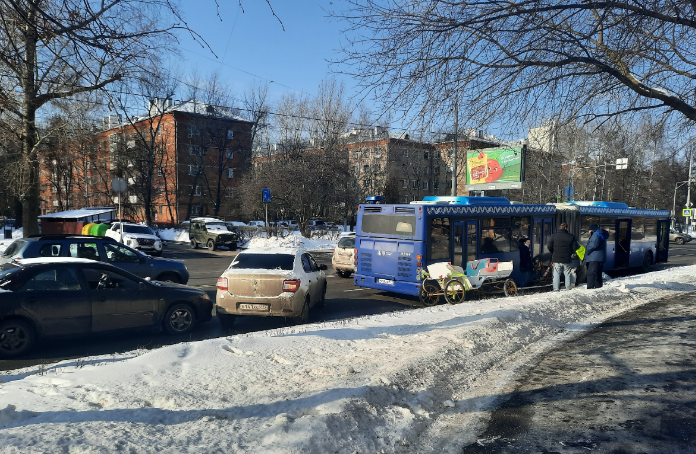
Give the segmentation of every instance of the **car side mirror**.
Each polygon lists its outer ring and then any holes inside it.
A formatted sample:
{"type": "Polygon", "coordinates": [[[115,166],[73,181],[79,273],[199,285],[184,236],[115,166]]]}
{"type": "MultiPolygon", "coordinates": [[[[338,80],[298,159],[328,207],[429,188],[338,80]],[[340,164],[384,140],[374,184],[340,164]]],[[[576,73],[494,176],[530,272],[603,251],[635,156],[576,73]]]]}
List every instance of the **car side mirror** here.
{"type": "Polygon", "coordinates": [[[321,264],[320,266],[320,270],[326,270],[328,269],[326,264],[321,264]]]}
{"type": "Polygon", "coordinates": [[[146,285],[143,281],[139,282],[139,290],[142,291],[146,290],[146,285]]]}

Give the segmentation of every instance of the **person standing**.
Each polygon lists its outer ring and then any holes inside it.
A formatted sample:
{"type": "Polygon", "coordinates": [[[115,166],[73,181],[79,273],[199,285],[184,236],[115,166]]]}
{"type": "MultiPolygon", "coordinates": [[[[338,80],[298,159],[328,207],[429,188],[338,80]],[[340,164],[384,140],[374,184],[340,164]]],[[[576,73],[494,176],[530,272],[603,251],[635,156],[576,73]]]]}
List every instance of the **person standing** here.
{"type": "Polygon", "coordinates": [[[568,290],[572,289],[575,283],[575,277],[574,268],[572,265],[572,258],[579,246],[575,236],[569,233],[567,224],[561,223],[557,232],[552,235],[548,243],[547,248],[552,255],[553,269],[553,287],[554,291],[559,291],[560,287],[560,276],[562,272],[565,277],[565,288],[568,290]]]}
{"type": "Polygon", "coordinates": [[[522,275],[520,279],[519,286],[524,287],[530,282],[531,274],[533,269],[533,265],[530,248],[530,239],[523,237],[519,239],[520,268],[520,271],[522,275]]]}
{"type": "Polygon", "coordinates": [[[603,280],[602,276],[603,270],[603,265],[606,260],[606,243],[609,235],[607,231],[600,229],[598,225],[594,223],[589,226],[590,235],[591,235],[586,247],[585,260],[587,263],[587,289],[601,288],[603,285],[603,280]]]}

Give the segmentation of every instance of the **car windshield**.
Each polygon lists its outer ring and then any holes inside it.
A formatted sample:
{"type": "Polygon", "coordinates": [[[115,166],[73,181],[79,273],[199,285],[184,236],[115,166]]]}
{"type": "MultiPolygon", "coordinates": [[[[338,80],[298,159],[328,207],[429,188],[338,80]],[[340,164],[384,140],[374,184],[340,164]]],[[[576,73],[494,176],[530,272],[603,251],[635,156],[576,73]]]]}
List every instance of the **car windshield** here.
{"type": "Polygon", "coordinates": [[[225,223],[221,222],[209,222],[205,224],[207,228],[214,228],[225,229],[227,228],[225,223]]]}
{"type": "Polygon", "coordinates": [[[288,254],[266,254],[244,253],[240,253],[230,266],[230,268],[241,269],[291,270],[293,269],[295,256],[288,254]]]}
{"type": "Polygon", "coordinates": [[[16,240],[8,246],[6,250],[4,251],[2,255],[8,257],[6,256],[11,256],[20,251],[25,244],[27,242],[23,240],[16,240]]]}
{"type": "Polygon", "coordinates": [[[349,237],[345,237],[338,241],[338,247],[345,248],[354,248],[355,244],[355,238],[349,237]]]}
{"type": "Polygon", "coordinates": [[[0,286],[2,286],[4,282],[11,278],[11,275],[22,269],[14,263],[11,262],[0,265],[0,286]]]}
{"type": "Polygon", "coordinates": [[[130,225],[123,225],[123,230],[125,233],[129,233],[144,234],[154,235],[154,232],[150,228],[146,226],[130,225]]]}

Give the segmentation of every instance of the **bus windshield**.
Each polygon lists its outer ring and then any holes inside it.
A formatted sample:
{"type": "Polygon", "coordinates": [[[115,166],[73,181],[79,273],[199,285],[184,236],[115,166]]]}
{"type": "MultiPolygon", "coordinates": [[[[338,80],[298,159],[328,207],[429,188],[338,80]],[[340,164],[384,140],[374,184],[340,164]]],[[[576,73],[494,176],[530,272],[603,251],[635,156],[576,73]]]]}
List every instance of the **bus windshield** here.
{"type": "Polygon", "coordinates": [[[365,213],[362,218],[362,232],[367,233],[406,236],[412,236],[415,234],[416,220],[416,215],[398,215],[376,214],[369,214],[365,213]]]}

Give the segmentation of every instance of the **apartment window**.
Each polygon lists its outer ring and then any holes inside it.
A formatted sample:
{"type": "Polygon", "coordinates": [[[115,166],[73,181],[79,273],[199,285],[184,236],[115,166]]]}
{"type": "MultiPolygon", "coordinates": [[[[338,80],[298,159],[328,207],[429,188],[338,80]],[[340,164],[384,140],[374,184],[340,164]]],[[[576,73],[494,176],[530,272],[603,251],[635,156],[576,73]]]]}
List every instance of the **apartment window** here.
{"type": "Polygon", "coordinates": [[[430,169],[429,167],[425,167],[424,169],[424,173],[425,175],[429,175],[430,173],[430,169]]]}
{"type": "Polygon", "coordinates": [[[201,171],[201,170],[200,166],[196,165],[189,165],[189,175],[196,175],[200,173],[201,171]]]}
{"type": "Polygon", "coordinates": [[[91,169],[91,163],[92,162],[88,161],[86,163],[86,168],[87,170],[91,169]]]}
{"type": "Polygon", "coordinates": [[[228,168],[227,171],[227,178],[233,178],[234,176],[234,169],[230,168],[228,168]]]}
{"type": "Polygon", "coordinates": [[[202,194],[202,190],[200,185],[196,185],[194,189],[194,187],[193,185],[189,185],[189,193],[193,193],[193,196],[201,196],[202,194]]]}
{"type": "Polygon", "coordinates": [[[190,144],[188,146],[188,151],[189,155],[194,156],[200,156],[202,153],[202,147],[198,145],[194,145],[190,144]]]}
{"type": "Polygon", "coordinates": [[[162,129],[161,125],[159,125],[156,130],[156,134],[157,136],[161,136],[162,134],[162,129]]]}
{"type": "Polygon", "coordinates": [[[412,183],[412,189],[417,190],[418,188],[418,184],[417,180],[413,180],[412,183]]]}
{"type": "Polygon", "coordinates": [[[188,125],[188,137],[190,138],[201,135],[201,131],[199,126],[193,125],[188,125]]]}
{"type": "Polygon", "coordinates": [[[202,214],[202,206],[198,205],[195,205],[191,207],[191,215],[197,216],[202,214]]]}
{"type": "Polygon", "coordinates": [[[446,186],[446,187],[448,190],[452,189],[452,184],[451,180],[448,180],[446,186]]]}
{"type": "Polygon", "coordinates": [[[164,176],[163,168],[159,167],[157,169],[157,176],[161,177],[164,176]]]}
{"type": "Polygon", "coordinates": [[[226,198],[232,198],[233,196],[233,188],[231,187],[227,187],[226,190],[226,198]]]}
{"type": "Polygon", "coordinates": [[[433,182],[433,188],[434,190],[438,190],[439,188],[439,180],[438,182],[437,180],[433,182]]]}
{"type": "Polygon", "coordinates": [[[424,160],[428,160],[429,158],[429,153],[430,152],[426,151],[424,153],[424,160]]]}
{"type": "Polygon", "coordinates": [[[225,151],[225,158],[228,159],[233,159],[234,155],[234,153],[233,149],[229,148],[226,148],[225,151]]]}
{"type": "Polygon", "coordinates": [[[228,140],[232,140],[234,137],[234,131],[232,129],[228,129],[227,132],[227,138],[228,140]]]}
{"type": "Polygon", "coordinates": [[[363,167],[363,171],[366,173],[369,172],[369,165],[364,165],[363,167]]]}
{"type": "Polygon", "coordinates": [[[401,179],[401,188],[406,189],[407,189],[408,185],[408,180],[403,179],[402,181],[401,179]]]}
{"type": "Polygon", "coordinates": [[[57,186],[53,185],[51,185],[51,192],[53,193],[57,193],[58,191],[58,190],[57,186]]]}
{"type": "Polygon", "coordinates": [[[404,159],[408,159],[409,157],[409,152],[408,150],[404,150],[403,153],[403,157],[404,159]]]}
{"type": "Polygon", "coordinates": [[[164,150],[163,146],[159,145],[155,145],[155,152],[157,156],[161,156],[160,157],[164,155],[164,150]]]}
{"type": "Polygon", "coordinates": [[[423,184],[423,190],[428,190],[429,188],[429,181],[424,181],[423,184]]]}

